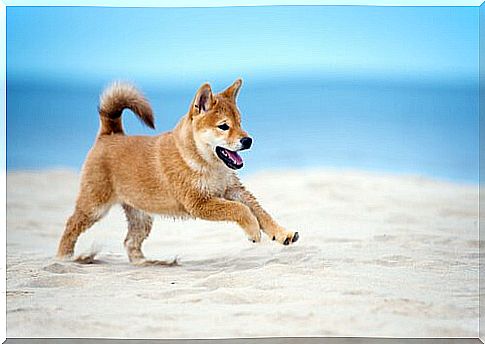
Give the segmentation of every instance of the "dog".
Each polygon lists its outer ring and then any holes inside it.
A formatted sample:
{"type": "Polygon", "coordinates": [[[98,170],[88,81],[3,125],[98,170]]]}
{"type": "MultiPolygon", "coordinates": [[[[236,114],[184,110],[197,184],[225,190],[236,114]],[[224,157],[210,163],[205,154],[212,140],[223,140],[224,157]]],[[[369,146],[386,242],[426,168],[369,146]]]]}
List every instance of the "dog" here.
{"type": "Polygon", "coordinates": [[[261,230],[271,239],[286,246],[298,240],[299,234],[283,228],[262,208],[256,199],[241,183],[236,173],[243,165],[243,160],[237,152],[251,148],[252,140],[241,126],[241,117],[236,101],[243,81],[238,79],[220,94],[213,93],[210,85],[206,82],[197,91],[188,111],[180,120],[173,130],[156,136],[128,136],[124,133],[121,116],[124,109],[129,109],[148,127],[155,129],[153,111],[148,101],[138,89],[128,83],[116,82],[103,91],[99,104],[100,128],[94,144],[87,156],[82,169],[80,187],[73,214],[68,219],[58,247],[57,258],[72,258],[78,236],[103,217],[113,205],[120,204],[124,210],[128,224],[128,231],[124,243],[130,263],[140,264],[147,261],[140,247],[151,231],[154,214],[179,218],[197,218],[213,221],[228,221],[237,223],[253,243],[261,242],[261,230]]]}

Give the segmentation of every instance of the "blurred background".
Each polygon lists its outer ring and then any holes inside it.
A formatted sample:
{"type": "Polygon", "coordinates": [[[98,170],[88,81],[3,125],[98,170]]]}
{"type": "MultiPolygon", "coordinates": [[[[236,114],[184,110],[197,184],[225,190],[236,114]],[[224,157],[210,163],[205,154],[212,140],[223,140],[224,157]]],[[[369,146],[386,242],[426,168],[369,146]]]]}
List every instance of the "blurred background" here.
{"type": "Polygon", "coordinates": [[[99,92],[113,80],[133,81],[151,101],[156,114],[156,132],[144,128],[132,115],[125,113],[124,121],[127,134],[153,134],[171,129],[187,110],[197,87],[208,80],[217,92],[241,76],[245,81],[238,100],[244,127],[254,138],[253,149],[243,155],[246,164],[242,174],[271,169],[327,168],[350,169],[417,175],[469,183],[478,183],[478,7],[271,6],[267,7],[181,8],[29,7],[7,7],[7,170],[68,168],[79,169],[96,135],[98,128],[97,108],[99,92]]]}

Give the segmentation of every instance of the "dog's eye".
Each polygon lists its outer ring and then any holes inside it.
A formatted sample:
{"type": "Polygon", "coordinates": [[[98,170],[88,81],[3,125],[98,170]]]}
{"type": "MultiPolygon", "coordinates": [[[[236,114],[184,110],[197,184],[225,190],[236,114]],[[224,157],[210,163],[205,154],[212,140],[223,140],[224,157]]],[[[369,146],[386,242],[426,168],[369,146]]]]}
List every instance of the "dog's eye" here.
{"type": "Polygon", "coordinates": [[[230,127],[226,124],[225,123],[220,125],[219,124],[218,128],[225,131],[229,129],[230,127]]]}

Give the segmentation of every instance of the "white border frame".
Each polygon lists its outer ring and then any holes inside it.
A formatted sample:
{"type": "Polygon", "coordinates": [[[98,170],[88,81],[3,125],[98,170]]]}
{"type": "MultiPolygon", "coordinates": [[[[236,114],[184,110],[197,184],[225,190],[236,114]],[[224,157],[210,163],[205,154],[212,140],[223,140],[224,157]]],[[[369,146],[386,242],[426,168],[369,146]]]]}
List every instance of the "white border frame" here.
{"type": "Polygon", "coordinates": [[[85,6],[108,7],[221,7],[272,6],[311,5],[366,6],[425,6],[478,7],[482,4],[483,0],[377,0],[300,0],[193,0],[69,0],[43,0],[41,4],[38,0],[0,0],[0,94],[0,104],[2,115],[0,122],[0,137],[3,147],[0,152],[0,219],[5,219],[3,230],[0,236],[0,292],[4,295],[0,299],[0,337],[3,343],[6,339],[6,229],[7,225],[6,220],[6,102],[6,12],[8,6],[85,6]]]}
{"type": "Polygon", "coordinates": [[[39,3],[39,0],[2,0],[6,6],[97,6],[101,7],[105,6],[114,7],[213,7],[256,6],[273,6],[280,5],[284,6],[297,5],[318,5],[373,6],[457,6],[461,7],[472,6],[479,6],[484,2],[481,0],[300,0],[302,1],[294,0],[45,0],[39,3]]]}
{"type": "Polygon", "coordinates": [[[0,122],[0,137],[3,147],[0,152],[0,164],[1,168],[0,175],[0,219],[4,218],[4,228],[0,227],[1,231],[0,238],[0,290],[3,297],[0,298],[0,310],[2,311],[0,317],[0,338],[6,339],[6,227],[7,229],[6,220],[6,5],[2,1],[0,4],[0,87],[1,92],[0,103],[2,115],[0,122]]]}

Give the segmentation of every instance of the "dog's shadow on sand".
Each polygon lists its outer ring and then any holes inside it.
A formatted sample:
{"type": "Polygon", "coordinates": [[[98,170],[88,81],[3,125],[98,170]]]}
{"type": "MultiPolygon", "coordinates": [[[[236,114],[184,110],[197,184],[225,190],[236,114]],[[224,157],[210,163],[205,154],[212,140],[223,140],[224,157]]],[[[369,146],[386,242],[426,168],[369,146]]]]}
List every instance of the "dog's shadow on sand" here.
{"type": "Polygon", "coordinates": [[[120,254],[118,255],[93,253],[81,255],[74,259],[68,262],[62,261],[52,261],[43,268],[43,270],[56,273],[65,272],[74,269],[78,272],[86,272],[91,269],[102,269],[108,267],[112,267],[116,270],[129,268],[129,270],[136,269],[181,269],[192,272],[203,271],[207,272],[224,271],[239,271],[252,270],[274,265],[289,266],[301,266],[310,265],[314,263],[323,263],[323,254],[322,249],[314,245],[293,245],[295,246],[273,248],[269,250],[250,248],[243,249],[236,254],[228,255],[222,255],[217,257],[198,259],[179,257],[180,256],[165,260],[156,260],[149,259],[135,263],[131,263],[127,261],[125,256],[120,254]]]}
{"type": "Polygon", "coordinates": [[[238,271],[251,270],[271,265],[280,265],[284,266],[289,265],[307,264],[313,261],[323,261],[322,250],[315,246],[308,246],[296,246],[284,247],[277,250],[273,250],[267,251],[259,250],[255,252],[253,248],[243,250],[237,255],[227,255],[213,258],[201,259],[181,259],[180,266],[190,271],[218,271],[222,270],[229,271],[238,271]]]}
{"type": "Polygon", "coordinates": [[[321,248],[314,245],[296,245],[288,247],[278,247],[277,249],[265,250],[256,250],[253,248],[247,248],[240,251],[236,254],[200,259],[187,258],[178,256],[170,259],[164,260],[147,259],[138,263],[129,263],[124,255],[104,255],[97,252],[88,254],[81,255],[69,262],[56,261],[56,266],[68,264],[72,264],[80,269],[99,268],[111,266],[120,268],[124,267],[154,269],[160,268],[183,269],[189,271],[239,271],[250,270],[264,267],[270,265],[280,265],[285,266],[305,265],[323,262],[323,256],[321,248]]]}

